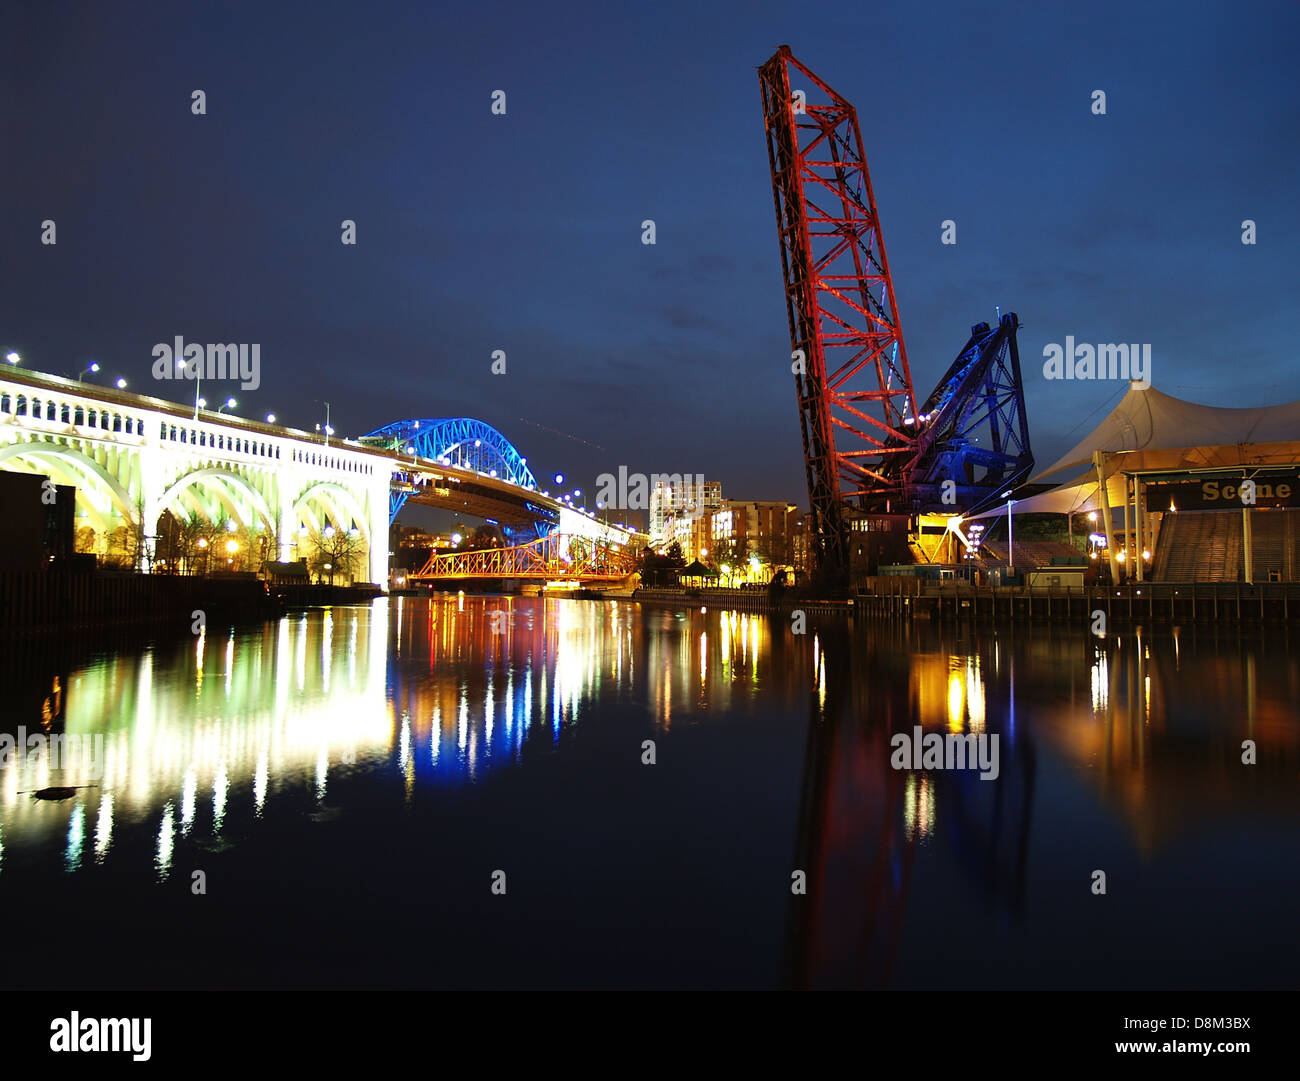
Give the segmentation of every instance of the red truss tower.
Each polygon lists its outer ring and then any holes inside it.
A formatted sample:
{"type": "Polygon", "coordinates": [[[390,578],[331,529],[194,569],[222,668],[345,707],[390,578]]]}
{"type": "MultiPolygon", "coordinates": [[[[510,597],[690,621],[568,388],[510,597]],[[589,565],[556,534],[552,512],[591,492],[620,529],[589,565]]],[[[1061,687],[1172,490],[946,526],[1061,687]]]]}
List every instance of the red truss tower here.
{"type": "Polygon", "coordinates": [[[918,449],[914,425],[903,422],[918,415],[896,302],[855,108],[794,57],[784,45],[759,71],[781,254],[811,510],[813,555],[824,578],[843,579],[849,567],[848,507],[905,514],[904,480],[918,449]]]}

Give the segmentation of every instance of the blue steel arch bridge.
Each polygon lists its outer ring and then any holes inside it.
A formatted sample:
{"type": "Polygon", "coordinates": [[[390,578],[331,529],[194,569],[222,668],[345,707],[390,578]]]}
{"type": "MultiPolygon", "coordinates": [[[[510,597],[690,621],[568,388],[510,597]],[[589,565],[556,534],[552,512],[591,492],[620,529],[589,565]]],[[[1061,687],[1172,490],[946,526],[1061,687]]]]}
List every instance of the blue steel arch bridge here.
{"type": "Polygon", "coordinates": [[[408,503],[445,507],[458,505],[465,513],[495,522],[510,543],[521,543],[546,537],[559,523],[559,512],[554,502],[539,495],[537,481],[518,449],[497,429],[483,421],[468,417],[407,419],[393,422],[359,437],[357,442],[411,458],[411,468],[394,467],[390,497],[390,524],[408,503]],[[430,462],[461,474],[454,493],[427,470],[430,462]],[[477,480],[468,480],[464,475],[472,474],[477,480]]]}

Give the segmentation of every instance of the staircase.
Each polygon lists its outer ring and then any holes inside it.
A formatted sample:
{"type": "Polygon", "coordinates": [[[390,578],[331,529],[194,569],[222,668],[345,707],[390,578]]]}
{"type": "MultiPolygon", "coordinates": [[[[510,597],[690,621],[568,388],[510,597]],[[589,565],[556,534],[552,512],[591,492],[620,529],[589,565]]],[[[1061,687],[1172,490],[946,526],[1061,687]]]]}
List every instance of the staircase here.
{"type": "MultiPolygon", "coordinates": [[[[1236,511],[1183,512],[1165,515],[1161,523],[1152,580],[1168,582],[1234,582],[1244,580],[1244,543],[1241,512],[1236,511]]],[[[1283,581],[1295,581],[1300,561],[1300,510],[1256,510],[1251,513],[1254,582],[1268,582],[1270,571],[1280,572],[1283,581]]]]}

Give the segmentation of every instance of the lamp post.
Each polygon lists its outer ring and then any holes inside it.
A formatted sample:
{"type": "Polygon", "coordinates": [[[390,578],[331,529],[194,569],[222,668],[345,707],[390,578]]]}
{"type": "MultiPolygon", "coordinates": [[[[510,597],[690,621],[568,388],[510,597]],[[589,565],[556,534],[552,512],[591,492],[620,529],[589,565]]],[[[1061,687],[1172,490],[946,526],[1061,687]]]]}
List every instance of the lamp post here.
{"type": "Polygon", "coordinates": [[[217,409],[219,414],[223,412],[227,408],[233,408],[237,406],[236,398],[230,397],[217,409]]]}
{"type": "MultiPolygon", "coordinates": [[[[1008,499],[1007,509],[1008,513],[1008,569],[1010,575],[1014,575],[1014,554],[1013,531],[1013,522],[1012,509],[1016,501],[1013,499],[1008,499]]],[[[1011,496],[1011,491],[1003,493],[1003,498],[1007,498],[1011,496]]]]}
{"type": "MultiPolygon", "coordinates": [[[[318,404],[324,404],[326,407],[326,422],[323,430],[325,447],[329,446],[329,437],[333,434],[333,430],[330,424],[330,403],[326,401],[318,399],[313,399],[318,404]]],[[[318,431],[322,430],[321,426],[318,422],[314,428],[318,431]]]]}
{"type": "Polygon", "coordinates": [[[78,382],[81,383],[83,381],[86,374],[96,373],[101,369],[97,362],[92,362],[87,369],[83,370],[78,376],[78,382]]]}

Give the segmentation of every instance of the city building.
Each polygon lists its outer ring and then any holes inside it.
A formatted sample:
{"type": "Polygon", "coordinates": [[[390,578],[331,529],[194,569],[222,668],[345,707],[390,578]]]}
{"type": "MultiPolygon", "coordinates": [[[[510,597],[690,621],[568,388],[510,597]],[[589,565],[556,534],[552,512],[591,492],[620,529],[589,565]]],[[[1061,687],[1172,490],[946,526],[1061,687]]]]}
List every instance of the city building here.
{"type": "Polygon", "coordinates": [[[651,547],[661,549],[675,541],[681,544],[688,560],[697,557],[699,548],[708,548],[707,523],[702,529],[692,528],[691,523],[707,520],[711,512],[723,505],[721,483],[717,481],[703,481],[698,483],[689,475],[684,475],[678,484],[660,481],[651,490],[649,504],[649,534],[651,547]]]}
{"type": "Polygon", "coordinates": [[[710,516],[710,548],[712,561],[721,568],[726,565],[730,573],[724,571],[724,576],[743,581],[767,581],[776,570],[794,568],[800,512],[796,506],[784,501],[756,501],[724,500],[723,505],[710,516]]]}

